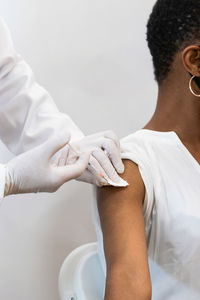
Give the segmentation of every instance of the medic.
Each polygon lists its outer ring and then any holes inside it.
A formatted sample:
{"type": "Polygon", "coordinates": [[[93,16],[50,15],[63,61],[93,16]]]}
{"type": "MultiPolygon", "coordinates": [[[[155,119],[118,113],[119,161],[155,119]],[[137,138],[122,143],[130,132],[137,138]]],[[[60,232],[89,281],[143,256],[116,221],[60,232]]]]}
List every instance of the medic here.
{"type": "Polygon", "coordinates": [[[54,192],[64,183],[72,179],[76,179],[101,186],[110,184],[123,186],[127,184],[119,177],[118,173],[123,173],[124,169],[120,153],[120,144],[118,139],[115,134],[111,131],[85,136],[68,115],[59,112],[53,100],[46,90],[35,81],[33,73],[29,66],[15,50],[10,33],[3,19],[0,17],[0,139],[15,156],[13,159],[6,164],[0,164],[0,198],[13,194],[25,193],[48,192],[54,192]]]}

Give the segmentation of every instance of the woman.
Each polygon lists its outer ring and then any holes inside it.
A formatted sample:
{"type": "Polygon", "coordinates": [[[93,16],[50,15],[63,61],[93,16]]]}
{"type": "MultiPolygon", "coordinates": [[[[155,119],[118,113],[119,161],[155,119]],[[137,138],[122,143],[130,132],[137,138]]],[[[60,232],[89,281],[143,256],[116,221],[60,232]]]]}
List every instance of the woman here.
{"type": "Polygon", "coordinates": [[[98,190],[97,197],[98,211],[96,224],[99,243],[99,255],[106,275],[105,300],[144,300],[148,299],[161,300],[189,300],[200,299],[200,282],[199,278],[200,266],[200,97],[199,79],[200,75],[200,1],[194,0],[157,0],[149,19],[147,27],[147,41],[152,56],[155,73],[155,78],[158,84],[158,98],[156,110],[152,118],[144,128],[128,136],[121,141],[123,158],[125,163],[124,179],[130,183],[126,189],[107,187],[98,190]]]}

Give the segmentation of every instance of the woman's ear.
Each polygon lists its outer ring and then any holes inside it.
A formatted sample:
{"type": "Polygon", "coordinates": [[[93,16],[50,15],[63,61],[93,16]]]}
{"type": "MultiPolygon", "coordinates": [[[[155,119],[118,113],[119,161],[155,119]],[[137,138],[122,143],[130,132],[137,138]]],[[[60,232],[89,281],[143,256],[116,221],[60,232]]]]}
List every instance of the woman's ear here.
{"type": "Polygon", "coordinates": [[[195,45],[193,46],[189,46],[184,49],[182,53],[182,61],[184,66],[187,71],[188,72],[195,76],[200,77],[200,47],[195,45]]]}

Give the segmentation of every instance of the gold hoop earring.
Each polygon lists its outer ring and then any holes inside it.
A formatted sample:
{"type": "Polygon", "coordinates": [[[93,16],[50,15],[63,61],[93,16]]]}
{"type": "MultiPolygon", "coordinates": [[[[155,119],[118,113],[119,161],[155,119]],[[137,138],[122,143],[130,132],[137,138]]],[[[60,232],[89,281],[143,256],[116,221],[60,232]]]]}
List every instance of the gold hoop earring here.
{"type": "Polygon", "coordinates": [[[192,87],[192,83],[193,79],[197,76],[193,75],[190,80],[189,83],[189,88],[192,94],[197,97],[200,97],[200,94],[196,94],[193,90],[192,87]]]}

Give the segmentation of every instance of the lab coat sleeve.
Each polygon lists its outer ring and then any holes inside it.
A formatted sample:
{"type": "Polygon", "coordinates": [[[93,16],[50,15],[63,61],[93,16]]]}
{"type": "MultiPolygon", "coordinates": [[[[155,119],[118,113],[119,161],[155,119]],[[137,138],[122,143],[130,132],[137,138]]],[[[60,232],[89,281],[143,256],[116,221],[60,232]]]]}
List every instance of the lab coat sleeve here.
{"type": "Polygon", "coordinates": [[[54,133],[56,133],[65,128],[71,135],[71,140],[75,140],[83,137],[83,134],[70,118],[68,115],[59,112],[49,93],[36,82],[32,71],[26,62],[15,51],[10,33],[5,23],[1,17],[0,19],[0,138],[10,151],[16,155],[28,150],[40,144],[46,140],[54,133]]]}

